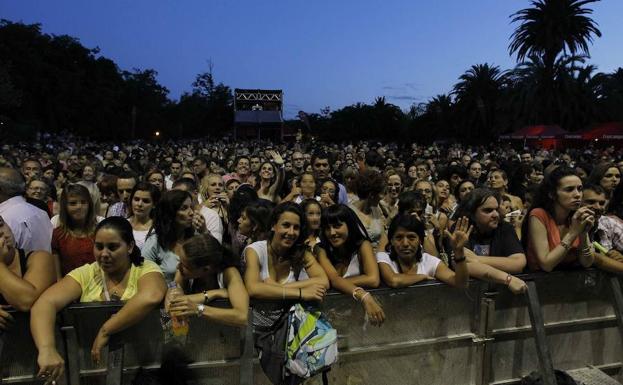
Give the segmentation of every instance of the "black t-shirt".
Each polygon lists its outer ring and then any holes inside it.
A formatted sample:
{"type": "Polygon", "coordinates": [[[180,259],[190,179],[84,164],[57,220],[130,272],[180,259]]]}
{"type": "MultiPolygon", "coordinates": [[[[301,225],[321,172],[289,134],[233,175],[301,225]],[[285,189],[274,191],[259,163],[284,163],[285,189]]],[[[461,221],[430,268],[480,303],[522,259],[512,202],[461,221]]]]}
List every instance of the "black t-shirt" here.
{"type": "Polygon", "coordinates": [[[516,234],[513,226],[505,222],[501,222],[493,232],[485,236],[477,234],[473,232],[465,247],[473,251],[476,255],[483,256],[507,257],[513,254],[524,253],[523,247],[516,234]]]}

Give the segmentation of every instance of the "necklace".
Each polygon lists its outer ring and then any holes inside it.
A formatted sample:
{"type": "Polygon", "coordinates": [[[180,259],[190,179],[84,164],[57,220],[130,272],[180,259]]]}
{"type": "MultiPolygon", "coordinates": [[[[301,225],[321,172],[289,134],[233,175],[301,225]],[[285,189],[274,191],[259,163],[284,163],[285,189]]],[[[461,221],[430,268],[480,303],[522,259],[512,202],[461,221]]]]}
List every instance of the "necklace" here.
{"type": "Polygon", "coordinates": [[[269,241],[268,243],[272,256],[277,258],[277,262],[279,262],[285,260],[285,257],[276,252],[276,251],[272,245],[271,241],[270,243],[269,241]]]}
{"type": "MultiPolygon", "coordinates": [[[[108,283],[106,279],[106,276],[102,270],[102,276],[104,279],[104,291],[105,299],[109,301],[119,301],[121,298],[125,289],[122,292],[120,286],[125,282],[129,272],[132,269],[128,269],[124,274],[121,280],[110,289],[108,287],[108,283]]],[[[109,276],[108,281],[114,283],[112,279],[109,276]]]]}

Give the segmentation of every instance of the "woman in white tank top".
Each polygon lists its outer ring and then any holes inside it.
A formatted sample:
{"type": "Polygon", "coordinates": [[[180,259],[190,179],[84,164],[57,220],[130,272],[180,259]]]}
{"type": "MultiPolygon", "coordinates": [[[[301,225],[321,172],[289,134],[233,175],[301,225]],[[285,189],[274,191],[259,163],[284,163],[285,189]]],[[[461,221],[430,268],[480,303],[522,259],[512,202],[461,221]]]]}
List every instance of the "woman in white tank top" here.
{"type": "Polygon", "coordinates": [[[333,205],[323,211],[321,219],[321,245],[315,249],[315,253],[321,265],[325,271],[333,287],[341,292],[352,295],[355,300],[362,303],[364,309],[372,324],[380,326],[385,319],[385,315],[379,303],[363,288],[373,288],[378,287],[380,281],[378,268],[370,240],[364,227],[354,211],[345,205],[333,205]]]}
{"type": "Polygon", "coordinates": [[[329,285],[326,275],[304,243],[306,236],[306,226],[305,217],[299,205],[287,201],[275,207],[271,216],[271,234],[268,240],[255,242],[245,248],[243,254],[246,264],[244,279],[250,298],[276,300],[294,300],[317,301],[322,300],[329,285]]]}

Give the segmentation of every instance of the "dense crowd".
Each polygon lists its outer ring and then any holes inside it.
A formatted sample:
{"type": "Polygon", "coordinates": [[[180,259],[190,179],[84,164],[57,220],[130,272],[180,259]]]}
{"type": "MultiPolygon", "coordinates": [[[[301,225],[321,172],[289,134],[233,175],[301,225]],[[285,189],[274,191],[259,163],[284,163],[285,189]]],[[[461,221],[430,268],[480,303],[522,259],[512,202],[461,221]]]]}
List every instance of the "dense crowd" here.
{"type": "Polygon", "coordinates": [[[515,273],[595,266],[613,272],[623,272],[623,151],[611,147],[558,151],[498,144],[476,147],[454,144],[430,145],[364,142],[337,144],[318,143],[311,138],[282,145],[264,141],[236,142],[197,140],[103,144],[69,136],[44,135],[35,143],[4,144],[0,153],[0,330],[10,329],[12,318],[7,308],[31,312],[31,331],[39,352],[40,376],[50,383],[63,373],[63,360],[56,350],[54,332],[56,313],[74,301],[127,301],[121,310],[102,325],[91,349],[95,362],[110,336],[138,322],[167,297],[167,288],[181,288],[184,294],[166,301],[166,312],[177,318],[196,316],[235,326],[246,326],[249,298],[279,301],[321,301],[329,288],[352,296],[372,324],[380,326],[390,316],[368,290],[383,285],[396,288],[434,279],[465,289],[471,277],[507,286],[514,293],[522,293],[527,286],[515,273]],[[210,306],[215,299],[228,299],[230,307],[210,306]]]}

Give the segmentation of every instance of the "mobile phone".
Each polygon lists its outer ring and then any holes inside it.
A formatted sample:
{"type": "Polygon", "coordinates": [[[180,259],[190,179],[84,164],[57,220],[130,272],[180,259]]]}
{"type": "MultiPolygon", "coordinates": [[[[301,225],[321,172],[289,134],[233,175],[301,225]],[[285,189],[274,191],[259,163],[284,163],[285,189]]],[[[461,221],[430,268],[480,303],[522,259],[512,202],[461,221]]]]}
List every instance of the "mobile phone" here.
{"type": "Polygon", "coordinates": [[[506,218],[511,217],[520,216],[521,214],[521,210],[517,210],[513,211],[505,215],[506,218]]]}

